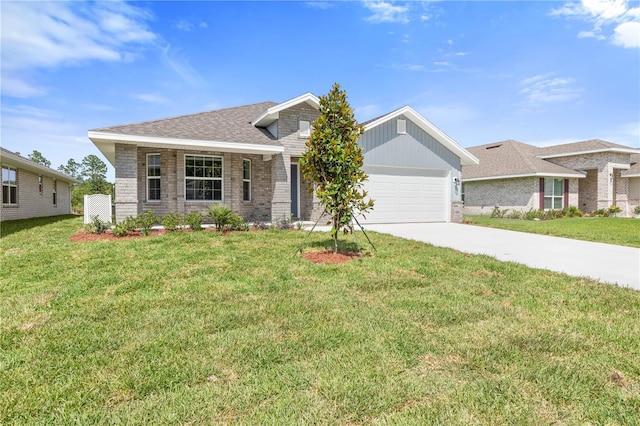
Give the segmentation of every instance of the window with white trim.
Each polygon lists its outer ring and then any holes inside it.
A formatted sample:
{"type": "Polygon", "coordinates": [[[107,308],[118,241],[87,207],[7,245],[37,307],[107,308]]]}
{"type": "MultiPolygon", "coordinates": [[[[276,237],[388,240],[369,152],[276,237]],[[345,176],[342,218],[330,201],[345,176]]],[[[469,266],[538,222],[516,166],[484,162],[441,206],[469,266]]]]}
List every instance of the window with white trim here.
{"type": "Polygon", "coordinates": [[[147,161],[146,165],[147,173],[147,201],[161,201],[161,154],[147,154],[147,161]]]}
{"type": "Polygon", "coordinates": [[[406,120],[402,119],[398,119],[397,122],[397,133],[400,134],[406,134],[406,120]]]}
{"type": "Polygon", "coordinates": [[[251,160],[243,159],[243,201],[251,201],[251,160]]]}
{"type": "Polygon", "coordinates": [[[53,186],[52,197],[53,205],[56,206],[57,204],[57,180],[55,179],[53,179],[53,186]]]}
{"type": "Polygon", "coordinates": [[[2,166],[2,204],[17,204],[17,173],[16,169],[8,166],[2,166]]]}
{"type": "Polygon", "coordinates": [[[185,198],[189,201],[223,201],[223,164],[222,157],[199,155],[185,155],[185,198]]]}
{"type": "Polygon", "coordinates": [[[548,178],[544,178],[544,210],[553,209],[563,209],[564,187],[564,179],[548,178]]]}
{"type": "Polygon", "coordinates": [[[311,128],[310,123],[309,121],[300,120],[299,123],[299,137],[303,138],[304,137],[309,137],[311,132],[311,128]]]}
{"type": "Polygon", "coordinates": [[[38,183],[39,191],[40,195],[43,195],[43,177],[44,176],[40,175],[38,177],[38,183]]]}

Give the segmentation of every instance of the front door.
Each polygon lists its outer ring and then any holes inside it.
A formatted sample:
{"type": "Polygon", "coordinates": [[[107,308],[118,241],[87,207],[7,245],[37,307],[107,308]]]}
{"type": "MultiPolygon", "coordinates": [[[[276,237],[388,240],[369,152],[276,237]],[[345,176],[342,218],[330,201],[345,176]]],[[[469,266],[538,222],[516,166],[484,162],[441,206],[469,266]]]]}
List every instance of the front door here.
{"type": "Polygon", "coordinates": [[[291,180],[291,213],[294,218],[299,218],[299,187],[300,189],[299,180],[299,172],[297,163],[291,163],[291,180]]]}

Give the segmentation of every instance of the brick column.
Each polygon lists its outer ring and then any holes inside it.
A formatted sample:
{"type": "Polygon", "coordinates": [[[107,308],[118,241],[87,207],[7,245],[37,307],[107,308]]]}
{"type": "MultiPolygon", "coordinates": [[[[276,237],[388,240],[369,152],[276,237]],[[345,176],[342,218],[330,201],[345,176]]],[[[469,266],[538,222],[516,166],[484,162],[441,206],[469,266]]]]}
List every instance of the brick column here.
{"type": "Polygon", "coordinates": [[[115,203],[115,216],[116,222],[120,222],[128,216],[137,216],[138,210],[137,153],[137,146],[131,145],[115,144],[115,169],[116,173],[115,180],[115,190],[116,194],[115,203]]]}
{"type": "Polygon", "coordinates": [[[288,218],[291,212],[291,183],[289,178],[291,163],[289,154],[276,154],[272,157],[271,170],[271,183],[272,189],[271,212],[271,221],[274,222],[284,217],[288,218]]]}

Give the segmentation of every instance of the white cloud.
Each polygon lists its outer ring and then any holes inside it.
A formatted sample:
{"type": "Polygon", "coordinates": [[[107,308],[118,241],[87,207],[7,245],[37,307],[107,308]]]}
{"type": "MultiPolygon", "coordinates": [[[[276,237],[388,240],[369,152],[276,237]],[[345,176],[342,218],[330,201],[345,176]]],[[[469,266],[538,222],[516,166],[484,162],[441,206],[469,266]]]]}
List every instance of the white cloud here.
{"type": "Polygon", "coordinates": [[[525,104],[528,106],[538,106],[543,104],[558,103],[564,103],[578,98],[583,91],[575,86],[574,80],[570,78],[564,78],[554,77],[550,74],[542,74],[521,81],[520,85],[524,87],[518,92],[525,97],[525,104]]]}
{"type": "Polygon", "coordinates": [[[408,10],[409,10],[409,6],[399,6],[383,1],[366,1],[363,5],[372,12],[372,15],[368,16],[365,20],[372,23],[398,23],[405,24],[409,23],[408,10]]]}
{"type": "Polygon", "coordinates": [[[390,67],[393,69],[401,70],[406,71],[424,71],[428,70],[422,65],[416,64],[395,64],[390,67]]]}
{"type": "Polygon", "coordinates": [[[624,22],[616,27],[614,31],[614,35],[613,40],[615,44],[620,45],[626,48],[640,48],[640,22],[624,22]]]}
{"type": "Polygon", "coordinates": [[[46,93],[46,89],[25,81],[23,75],[25,70],[80,65],[88,61],[124,61],[130,59],[135,53],[135,48],[140,45],[151,43],[156,39],[156,35],[147,28],[146,21],[152,17],[142,9],[119,2],[104,2],[88,5],[84,3],[48,2],[2,2],[2,29],[0,36],[2,47],[1,55],[3,71],[2,93],[16,97],[38,96],[46,93]]]}
{"type": "Polygon", "coordinates": [[[176,28],[183,31],[191,31],[194,29],[194,25],[190,22],[186,20],[182,19],[176,24],[175,23],[175,28],[176,28]]]}
{"type": "Polygon", "coordinates": [[[141,100],[145,102],[157,104],[163,104],[168,102],[169,101],[165,98],[159,95],[155,94],[143,93],[138,93],[140,94],[135,94],[131,96],[135,99],[141,100]]]}
{"type": "Polygon", "coordinates": [[[305,3],[308,7],[324,10],[328,9],[333,7],[333,4],[328,1],[310,1],[305,3]]]}
{"type": "Polygon", "coordinates": [[[376,117],[380,116],[382,113],[382,109],[380,105],[376,104],[369,104],[367,105],[359,106],[354,108],[354,111],[357,116],[359,121],[363,122],[376,117]]]}
{"type": "Polygon", "coordinates": [[[551,16],[564,16],[582,20],[591,24],[592,30],[583,30],[578,33],[578,38],[594,38],[600,40],[611,38],[614,44],[627,48],[640,48],[640,7],[630,8],[628,0],[582,0],[582,3],[566,3],[561,8],[551,10],[551,16]],[[610,32],[613,27],[613,33],[610,32]]]}

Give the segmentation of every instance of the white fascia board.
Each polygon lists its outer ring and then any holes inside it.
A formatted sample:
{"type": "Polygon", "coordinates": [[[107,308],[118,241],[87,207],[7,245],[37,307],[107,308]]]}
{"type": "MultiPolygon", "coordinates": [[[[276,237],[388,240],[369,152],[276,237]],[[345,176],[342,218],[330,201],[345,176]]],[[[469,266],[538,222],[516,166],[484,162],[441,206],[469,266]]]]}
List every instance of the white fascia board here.
{"type": "Polygon", "coordinates": [[[279,112],[304,102],[312,103],[317,109],[319,106],[319,98],[309,92],[293,99],[284,102],[269,108],[259,116],[253,120],[251,124],[258,127],[265,127],[270,124],[278,118],[279,112]]]}
{"type": "Polygon", "coordinates": [[[507,175],[495,176],[472,178],[466,178],[462,177],[461,182],[470,182],[492,180],[497,180],[518,178],[531,177],[541,177],[564,178],[584,178],[587,176],[582,174],[558,173],[538,173],[519,174],[507,175]]]}
{"type": "Polygon", "coordinates": [[[42,165],[31,160],[20,156],[2,151],[0,154],[0,162],[5,165],[14,167],[17,169],[22,169],[45,176],[54,178],[58,180],[74,183],[79,183],[80,181],[64,173],[42,165]]]}
{"type": "Polygon", "coordinates": [[[621,177],[626,178],[633,178],[640,177],[640,171],[639,173],[635,173],[631,174],[623,173],[622,172],[621,177]]]}
{"type": "Polygon", "coordinates": [[[557,154],[542,155],[538,155],[537,158],[544,159],[557,158],[561,157],[574,156],[607,152],[621,153],[636,154],[640,153],[640,149],[636,149],[628,148],[630,149],[620,148],[604,148],[600,149],[570,152],[557,154]]]}
{"type": "MultiPolygon", "coordinates": [[[[88,138],[107,156],[107,152],[111,153],[111,147],[107,145],[115,145],[115,143],[132,144],[141,146],[170,148],[177,149],[211,150],[225,152],[271,155],[281,153],[285,150],[284,146],[279,146],[217,141],[166,138],[145,136],[120,134],[88,131],[88,138]]],[[[115,153],[115,147],[112,152],[115,153]]]]}
{"type": "Polygon", "coordinates": [[[443,132],[432,123],[408,105],[381,117],[376,120],[365,125],[365,131],[369,130],[376,127],[381,124],[399,116],[403,114],[416,124],[423,130],[430,135],[447,148],[460,157],[461,165],[475,165],[479,164],[479,160],[451,138],[443,132]]]}

